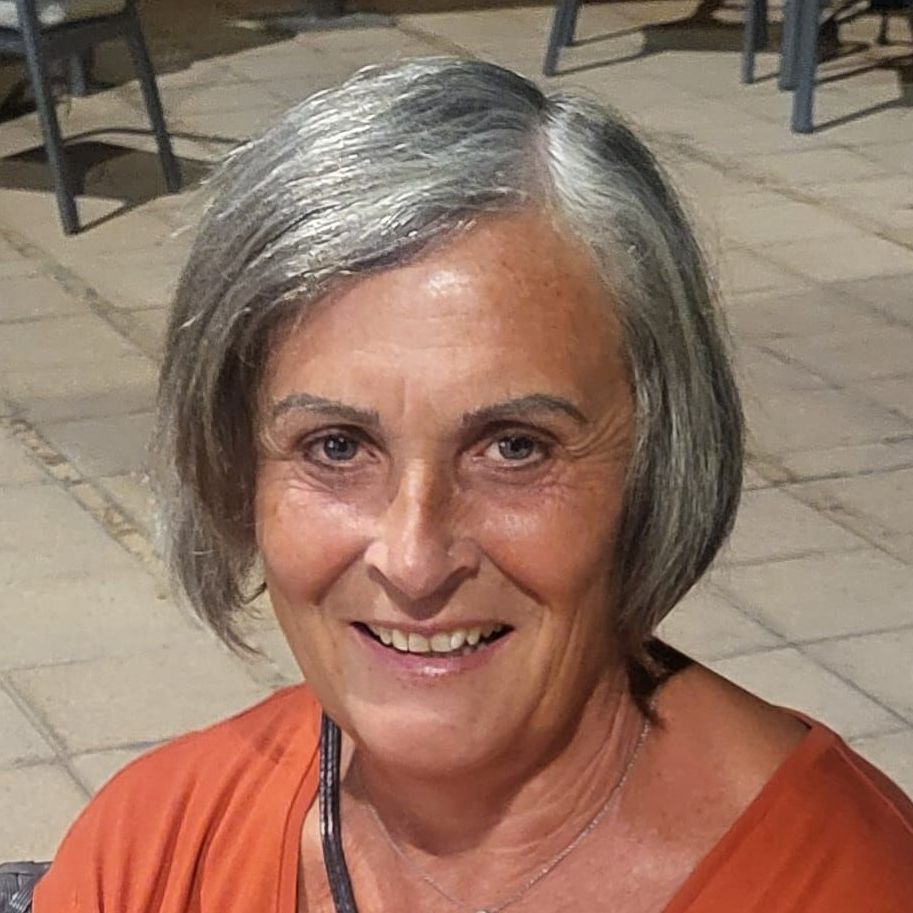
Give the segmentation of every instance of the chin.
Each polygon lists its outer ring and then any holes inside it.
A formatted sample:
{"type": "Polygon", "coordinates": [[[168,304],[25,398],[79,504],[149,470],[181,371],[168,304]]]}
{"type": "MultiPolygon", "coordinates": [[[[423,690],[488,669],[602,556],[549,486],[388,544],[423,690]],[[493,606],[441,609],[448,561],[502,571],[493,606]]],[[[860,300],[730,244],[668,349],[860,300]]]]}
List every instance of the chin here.
{"type": "Polygon", "coordinates": [[[380,706],[369,703],[360,707],[353,707],[349,715],[350,734],[361,749],[379,763],[422,779],[455,776],[469,772],[510,749],[511,739],[506,735],[507,727],[481,720],[474,714],[470,724],[462,720],[463,714],[455,714],[427,707],[380,706]]]}

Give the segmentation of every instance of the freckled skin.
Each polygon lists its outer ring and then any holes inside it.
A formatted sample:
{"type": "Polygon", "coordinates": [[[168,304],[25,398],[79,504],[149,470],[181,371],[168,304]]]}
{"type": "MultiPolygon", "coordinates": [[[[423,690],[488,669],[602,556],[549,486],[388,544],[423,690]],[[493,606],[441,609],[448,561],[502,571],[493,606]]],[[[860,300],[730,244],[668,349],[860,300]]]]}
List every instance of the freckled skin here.
{"type": "MultiPolygon", "coordinates": [[[[264,422],[256,499],[257,537],[271,599],[291,648],[322,705],[344,730],[348,760],[342,799],[347,860],[362,911],[444,913],[454,906],[428,886],[380,834],[373,808],[417,863],[478,909],[511,896],[584,829],[618,780],[641,731],[642,719],[630,699],[612,635],[613,583],[612,553],[632,439],[632,399],[612,304],[586,255],[539,214],[529,212],[483,222],[455,242],[408,266],[363,279],[315,308],[280,340],[271,355],[262,391],[264,422]],[[451,628],[496,621],[513,627],[498,654],[477,668],[435,681],[406,682],[369,660],[352,622],[366,621],[389,627],[430,620],[451,628]],[[466,416],[503,401],[530,396],[558,398],[582,415],[582,422],[556,409],[501,416],[497,425],[467,423],[466,416]],[[343,404],[356,418],[288,405],[304,395],[343,404]],[[513,462],[510,441],[524,458],[513,462]]],[[[605,909],[626,913],[657,913],[804,734],[803,726],[703,669],[694,666],[665,686],[656,704],[664,725],[651,731],[614,812],[516,907],[528,913],[605,909]]],[[[314,807],[306,817],[301,843],[299,913],[332,913],[314,807]]]]}
{"type": "Polygon", "coordinates": [[[535,761],[576,718],[598,681],[617,675],[609,631],[612,606],[611,551],[630,446],[632,405],[611,304],[584,252],[556,233],[541,215],[526,214],[480,225],[457,242],[408,266],[367,278],[320,307],[285,338],[273,353],[263,391],[267,405],[300,391],[376,411],[381,423],[342,479],[312,468],[301,453],[300,439],[334,426],[331,419],[292,411],[266,429],[270,447],[261,464],[257,496],[258,538],[271,597],[293,651],[324,706],[356,741],[383,762],[423,776],[501,764],[507,756],[535,761]],[[440,686],[410,687],[367,670],[347,628],[353,620],[407,620],[494,621],[513,625],[512,642],[495,662],[440,686]],[[497,453],[497,435],[471,439],[461,432],[461,416],[489,404],[532,393],[567,398],[588,418],[585,426],[561,415],[535,419],[555,444],[541,464],[511,472],[497,453]]]}

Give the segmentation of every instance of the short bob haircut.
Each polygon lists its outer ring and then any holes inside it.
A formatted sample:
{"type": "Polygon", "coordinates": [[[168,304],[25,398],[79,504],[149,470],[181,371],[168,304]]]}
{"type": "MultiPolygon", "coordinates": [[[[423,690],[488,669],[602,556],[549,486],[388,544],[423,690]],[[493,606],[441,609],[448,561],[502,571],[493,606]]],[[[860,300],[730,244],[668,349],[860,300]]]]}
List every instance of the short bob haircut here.
{"type": "Polygon", "coordinates": [[[744,422],[701,251],[680,202],[652,155],[615,113],[589,99],[566,93],[543,93],[531,82],[501,67],[470,59],[432,58],[364,70],[338,87],[314,95],[287,112],[271,129],[233,152],[211,180],[212,199],[177,288],[161,373],[156,453],[165,545],[172,571],[198,613],[231,645],[244,647],[237,618],[258,585],[253,505],[258,459],[258,404],[263,371],[278,332],[342,282],[405,264],[488,216],[537,206],[589,250],[606,287],[606,308],[614,307],[620,321],[635,405],[635,437],[614,553],[619,610],[606,624],[636,666],[656,625],[706,570],[731,528],[741,486],[744,422]]]}

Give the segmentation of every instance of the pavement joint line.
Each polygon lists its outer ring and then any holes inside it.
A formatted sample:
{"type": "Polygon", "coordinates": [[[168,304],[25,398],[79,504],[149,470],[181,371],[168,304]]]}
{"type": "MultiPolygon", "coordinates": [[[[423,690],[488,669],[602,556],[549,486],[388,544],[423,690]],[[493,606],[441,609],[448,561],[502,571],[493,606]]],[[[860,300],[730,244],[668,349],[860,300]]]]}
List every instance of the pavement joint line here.
{"type": "Polygon", "coordinates": [[[94,792],[69,761],[65,743],[42,713],[20,691],[5,672],[0,674],[0,689],[7,694],[23,715],[48,745],[54,756],[43,763],[62,767],[86,798],[90,798],[94,792]]]}
{"type": "MultiPolygon", "coordinates": [[[[768,483],[768,487],[778,487],[789,484],[793,474],[788,473],[784,466],[771,454],[752,451],[749,445],[745,461],[747,466],[768,483]]],[[[750,439],[750,428],[748,434],[750,439]]]]}
{"type": "MultiPolygon", "coordinates": [[[[0,238],[24,256],[41,262],[47,274],[54,278],[62,288],[87,307],[92,314],[102,320],[138,353],[155,362],[158,361],[133,339],[128,330],[131,323],[122,316],[125,312],[106,299],[73,271],[55,259],[42,248],[26,240],[17,232],[0,224],[0,238]]],[[[61,315],[56,319],[66,319],[75,315],[61,315]]],[[[45,320],[55,318],[45,316],[45,320]]]]}
{"type": "Polygon", "coordinates": [[[873,520],[864,515],[856,513],[838,498],[823,500],[814,492],[807,492],[800,490],[783,491],[800,503],[815,510],[837,525],[871,545],[875,549],[904,564],[910,563],[891,551],[885,541],[890,539],[895,535],[873,520]]]}
{"type": "Polygon", "coordinates": [[[166,743],[160,740],[143,740],[141,741],[119,743],[111,745],[107,745],[102,748],[93,748],[66,753],[66,757],[73,760],[96,754],[112,751],[148,751],[166,743]]]}
{"type": "Polygon", "coordinates": [[[913,714],[909,717],[903,712],[888,704],[865,688],[859,683],[848,677],[825,661],[821,660],[807,652],[805,648],[810,645],[803,642],[795,644],[795,648],[806,658],[833,675],[846,685],[866,697],[880,708],[888,713],[902,724],[908,726],[913,725],[913,714]]]}
{"type": "Polygon", "coordinates": [[[709,589],[725,602],[727,602],[769,634],[779,639],[783,643],[767,647],[762,647],[750,652],[764,653],[788,647],[799,649],[805,645],[815,645],[820,642],[846,639],[885,633],[895,633],[908,630],[910,625],[890,626],[880,629],[832,635],[820,638],[802,639],[795,639],[785,632],[774,627],[752,607],[750,603],[740,598],[736,592],[728,587],[725,581],[714,579],[709,582],[709,589]]]}
{"type": "MultiPolygon", "coordinates": [[[[900,726],[907,728],[913,725],[913,719],[909,719],[902,713],[865,689],[859,684],[807,652],[804,647],[817,645],[818,641],[793,641],[776,632],[772,632],[783,640],[782,644],[758,649],[758,650],[735,654],[725,659],[734,659],[744,656],[756,656],[768,654],[787,649],[793,649],[814,665],[832,675],[852,690],[862,695],[897,720],[900,726]]],[[[848,635],[838,636],[832,639],[842,639],[870,634],[882,633],[875,631],[854,635],[848,635]]],[[[902,628],[898,630],[907,630],[902,628]]]]}
{"type": "MultiPolygon", "coordinates": [[[[791,470],[774,455],[769,453],[763,455],[763,460],[756,462],[759,458],[760,454],[751,454],[751,468],[769,482],[771,487],[782,488],[814,482],[866,477],[907,470],[913,468],[913,462],[906,460],[887,467],[864,468],[854,471],[842,471],[838,470],[828,473],[801,475],[791,470]]],[[[848,449],[872,445],[913,442],[913,436],[890,436],[885,438],[842,447],[828,448],[833,450],[848,449]]],[[[787,457],[793,454],[811,451],[792,451],[783,455],[787,457]]]]}
{"type": "Polygon", "coordinates": [[[800,642],[802,646],[811,646],[822,645],[838,641],[876,636],[897,634],[913,632],[913,624],[905,624],[874,631],[857,633],[857,634],[830,635],[818,638],[803,640],[800,642]]]}
{"type": "MultiPolygon", "coordinates": [[[[862,477],[869,477],[879,475],[887,475],[897,472],[907,471],[913,468],[913,461],[904,461],[887,467],[865,468],[852,472],[837,472],[797,477],[779,484],[784,489],[794,486],[817,482],[837,481],[862,477]]],[[[893,438],[884,439],[875,443],[904,443],[913,440],[909,437],[904,437],[899,439],[893,438]]]]}
{"type": "Polygon", "coordinates": [[[448,54],[452,54],[462,57],[467,57],[471,59],[484,59],[466,47],[443,36],[427,30],[412,23],[397,21],[395,29],[407,36],[424,42],[432,49],[448,54]]]}
{"type": "Polygon", "coordinates": [[[817,369],[788,354],[771,347],[768,342],[758,341],[749,344],[754,348],[768,355],[786,367],[796,368],[811,375],[825,384],[826,388],[836,390],[847,390],[846,384],[833,376],[823,373],[817,369]]]}
{"type": "MultiPolygon", "coordinates": [[[[689,159],[706,164],[723,174],[735,176],[757,187],[776,192],[797,202],[802,202],[833,214],[854,226],[887,241],[913,251],[913,244],[904,238],[901,233],[858,213],[760,172],[745,166],[737,156],[718,156],[701,149],[690,137],[680,133],[647,130],[646,132],[671,139],[670,146],[689,159]]],[[[433,48],[476,59],[480,57],[463,45],[412,24],[397,23],[397,29],[407,35],[426,42],[433,48]]],[[[854,151],[848,146],[839,146],[847,151],[854,151]]],[[[785,270],[795,275],[803,275],[790,270],[785,270]]],[[[643,23],[633,22],[642,29],[643,23]]],[[[776,266],[782,266],[774,260],[776,266]]]]}
{"type": "MultiPolygon", "coordinates": [[[[756,188],[775,192],[793,201],[810,205],[836,216],[851,225],[879,238],[909,250],[913,250],[913,243],[905,239],[902,233],[855,211],[841,206],[833,199],[819,196],[764,173],[744,166],[742,161],[736,154],[720,156],[703,149],[685,134],[658,130],[655,135],[668,138],[667,142],[683,155],[713,168],[722,174],[734,176],[756,188]]],[[[840,146],[847,151],[852,151],[852,147],[840,146]]],[[[752,253],[758,254],[757,249],[751,248],[752,253]]],[[[776,265],[781,266],[778,261],[773,260],[776,265]]]]}
{"type": "MultiPolygon", "coordinates": [[[[760,566],[778,561],[837,555],[853,554],[862,551],[868,551],[872,547],[866,542],[860,541],[858,545],[820,548],[809,548],[786,555],[780,554],[773,556],[738,560],[729,560],[725,558],[726,545],[722,546],[720,563],[715,567],[723,573],[727,569],[737,569],[760,566]]],[[[815,513],[825,513],[819,509],[815,509],[815,513]]],[[[806,506],[812,506],[801,502],[806,506]]]]}
{"type": "Polygon", "coordinates": [[[859,303],[870,310],[873,315],[878,317],[889,324],[906,328],[913,328],[913,314],[912,312],[909,319],[905,319],[890,310],[885,309],[874,303],[861,301],[859,303]]]}
{"type": "Polygon", "coordinates": [[[853,736],[854,740],[864,738],[871,738],[879,735],[909,730],[913,724],[913,719],[909,719],[903,714],[871,694],[854,681],[847,678],[829,666],[821,662],[815,657],[805,652],[802,648],[804,644],[786,641],[782,644],[715,658],[708,662],[711,666],[716,662],[738,659],[742,657],[756,657],[770,654],[787,649],[792,649],[801,654],[803,658],[839,680],[848,687],[861,695],[883,710],[896,721],[896,725],[888,729],[879,729],[869,733],[864,732],[853,736]]]}
{"type": "Polygon", "coordinates": [[[870,734],[861,735],[846,739],[846,742],[852,747],[859,746],[860,743],[868,741],[887,737],[903,735],[913,735],[913,725],[909,725],[904,727],[877,731],[870,734]]]}
{"type": "Polygon", "coordinates": [[[879,738],[885,736],[897,735],[913,731],[913,724],[908,722],[904,725],[899,725],[885,729],[879,729],[868,732],[863,732],[850,738],[844,739],[848,744],[853,745],[863,741],[879,738]]]}
{"type": "MultiPolygon", "coordinates": [[[[168,650],[178,642],[173,640],[156,643],[150,647],[115,653],[105,653],[69,659],[58,659],[51,662],[33,662],[20,665],[7,664],[0,671],[0,683],[13,675],[82,666],[109,660],[128,661],[137,657],[168,650]]],[[[182,632],[205,638],[223,655],[241,664],[242,668],[248,671],[264,665],[269,665],[275,668],[267,674],[251,675],[255,682],[274,689],[289,686],[289,680],[279,672],[278,668],[264,652],[252,646],[249,654],[233,649],[218,638],[211,629],[197,619],[196,631],[182,632]]]]}
{"type": "Polygon", "coordinates": [[[10,432],[15,439],[20,442],[46,472],[107,532],[109,536],[135,558],[151,573],[158,578],[162,577],[163,567],[150,539],[143,533],[120,506],[95,482],[86,478],[80,470],[60,451],[46,440],[24,417],[0,417],[0,427],[10,432]]]}
{"type": "MultiPolygon", "coordinates": [[[[159,582],[168,575],[150,539],[104,489],[85,477],[67,457],[49,443],[28,421],[20,417],[0,417],[0,427],[10,432],[46,471],[108,534],[111,538],[133,557],[159,582]]],[[[255,683],[274,690],[287,685],[288,681],[272,658],[262,649],[254,648],[249,656],[228,648],[186,605],[184,600],[177,599],[179,610],[195,629],[207,635],[213,643],[241,663],[246,672],[255,683]]],[[[16,668],[16,671],[47,667],[40,665],[16,668]]]]}
{"type": "MultiPolygon", "coordinates": [[[[820,370],[796,357],[780,351],[770,346],[770,340],[756,340],[749,344],[755,348],[776,359],[786,366],[797,368],[816,377],[825,383],[828,389],[845,391],[865,398],[871,403],[892,413],[906,422],[912,424],[910,417],[898,409],[881,404],[858,389],[860,385],[868,381],[884,381],[910,378],[910,369],[854,379],[847,384],[847,380],[820,370]]],[[[817,337],[827,337],[835,334],[826,332],[812,336],[793,337],[807,340],[817,337]]],[[[892,435],[884,440],[903,439],[913,437],[913,435],[892,435]]],[[[901,327],[906,328],[906,324],[900,322],[901,327]]]]}
{"type": "MultiPolygon", "coordinates": [[[[733,241],[727,245],[729,254],[736,252],[746,253],[752,257],[761,261],[766,265],[776,270],[781,274],[798,280],[806,287],[815,282],[808,275],[789,265],[785,264],[771,256],[760,246],[751,246],[733,241]]],[[[737,294],[772,293],[789,294],[775,285],[751,290],[737,294]]],[[[732,293],[727,295],[724,291],[723,298],[730,297],[732,293]]],[[[803,290],[797,288],[797,293],[803,290]]]]}
{"type": "Polygon", "coordinates": [[[61,766],[63,762],[63,758],[50,753],[44,756],[36,756],[24,757],[5,762],[1,771],[27,770],[39,767],[57,767],[61,766]]]}
{"type": "Polygon", "coordinates": [[[780,643],[761,646],[746,649],[728,650],[720,653],[706,654],[706,662],[712,663],[741,658],[759,656],[789,647],[790,643],[780,638],[780,643]]]}
{"type": "MultiPolygon", "coordinates": [[[[740,600],[722,584],[717,585],[712,576],[714,568],[711,568],[707,588],[711,595],[715,595],[719,599],[729,604],[749,620],[753,622],[764,631],[776,639],[778,643],[769,647],[761,647],[750,652],[764,652],[792,645],[791,641],[780,632],[771,627],[764,619],[748,609],[745,603],[740,600]]],[[[747,654],[734,653],[733,656],[747,654]]]]}

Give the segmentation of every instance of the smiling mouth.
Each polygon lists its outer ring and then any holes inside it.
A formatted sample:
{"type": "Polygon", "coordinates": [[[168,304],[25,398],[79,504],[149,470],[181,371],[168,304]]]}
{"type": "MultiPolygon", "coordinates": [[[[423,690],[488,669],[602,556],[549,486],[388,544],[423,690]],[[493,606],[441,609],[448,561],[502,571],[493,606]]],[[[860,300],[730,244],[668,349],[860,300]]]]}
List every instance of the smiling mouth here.
{"type": "Polygon", "coordinates": [[[364,634],[383,646],[397,653],[422,655],[431,658],[450,658],[470,655],[489,646],[505,636],[513,630],[511,626],[503,624],[495,624],[479,627],[454,629],[450,631],[436,633],[430,637],[413,632],[407,632],[396,629],[356,622],[355,627],[364,634]]]}

